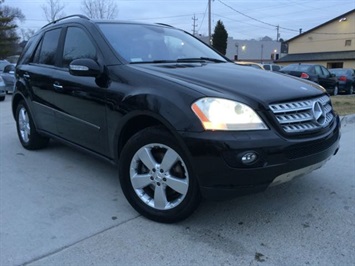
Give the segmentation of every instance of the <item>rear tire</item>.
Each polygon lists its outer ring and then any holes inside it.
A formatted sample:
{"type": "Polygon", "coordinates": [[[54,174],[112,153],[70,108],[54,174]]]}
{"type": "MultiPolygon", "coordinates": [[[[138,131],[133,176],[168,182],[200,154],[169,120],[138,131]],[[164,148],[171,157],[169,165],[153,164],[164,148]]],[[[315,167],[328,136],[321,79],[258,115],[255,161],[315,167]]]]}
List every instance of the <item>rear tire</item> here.
{"type": "Polygon", "coordinates": [[[159,127],[152,127],[142,130],[131,137],[122,150],[119,168],[119,175],[122,189],[127,199],[134,209],[147,218],[158,222],[167,223],[179,222],[192,214],[198,206],[201,198],[198,183],[186,155],[177,143],[176,139],[164,129],[159,127]]]}
{"type": "Polygon", "coordinates": [[[333,92],[334,97],[335,96],[338,95],[338,85],[335,85],[333,92]]]}
{"type": "Polygon", "coordinates": [[[35,150],[43,148],[47,146],[49,141],[49,138],[41,136],[36,130],[35,126],[33,122],[32,117],[26,104],[22,99],[18,104],[16,111],[16,119],[17,131],[19,139],[22,145],[26,149],[31,150],[35,150]]]}
{"type": "Polygon", "coordinates": [[[1,96],[0,99],[0,101],[4,101],[5,100],[5,96],[1,96]]]}
{"type": "Polygon", "coordinates": [[[349,89],[348,94],[350,95],[354,93],[354,87],[352,84],[349,89]]]}

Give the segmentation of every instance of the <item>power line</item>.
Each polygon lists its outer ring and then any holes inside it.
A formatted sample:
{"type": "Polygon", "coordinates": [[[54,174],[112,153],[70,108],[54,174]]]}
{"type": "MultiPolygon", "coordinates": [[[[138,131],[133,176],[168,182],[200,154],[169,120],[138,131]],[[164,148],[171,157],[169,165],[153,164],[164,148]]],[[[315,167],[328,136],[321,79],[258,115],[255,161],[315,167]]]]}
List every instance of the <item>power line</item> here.
{"type": "MultiPolygon", "coordinates": [[[[299,30],[282,27],[278,25],[270,24],[272,23],[265,22],[256,18],[250,16],[244,13],[239,11],[227,4],[220,0],[217,1],[219,2],[230,9],[241,15],[246,17],[250,19],[266,25],[277,28],[277,30],[281,29],[294,32],[299,32],[299,30]]],[[[344,35],[355,34],[355,32],[348,32],[344,33],[336,32],[338,33],[324,32],[312,32],[312,34],[325,35],[344,35]]]]}
{"type": "Polygon", "coordinates": [[[199,33],[200,31],[202,26],[207,12],[209,4],[207,2],[206,8],[204,13],[203,18],[200,24],[200,26],[198,30],[199,33]]]}
{"type": "MultiPolygon", "coordinates": [[[[237,10],[220,0],[217,1],[219,2],[227,7],[231,9],[237,13],[249,18],[250,19],[251,19],[260,23],[271,26],[271,27],[275,27],[275,28],[279,25],[274,25],[270,23],[265,22],[250,16],[245,14],[246,13],[241,12],[237,10]]],[[[281,29],[292,31],[298,32],[298,30],[285,28],[283,27],[278,27],[281,29]]]]}

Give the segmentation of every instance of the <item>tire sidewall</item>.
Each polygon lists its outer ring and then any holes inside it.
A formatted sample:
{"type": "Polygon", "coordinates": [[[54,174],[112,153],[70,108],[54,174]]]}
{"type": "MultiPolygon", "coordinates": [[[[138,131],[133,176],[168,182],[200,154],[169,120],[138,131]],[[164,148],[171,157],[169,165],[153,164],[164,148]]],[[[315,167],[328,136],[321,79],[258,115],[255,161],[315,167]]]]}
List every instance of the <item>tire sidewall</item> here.
{"type": "Polygon", "coordinates": [[[21,143],[25,148],[30,148],[31,146],[31,140],[32,136],[33,126],[32,118],[30,114],[27,106],[24,101],[22,101],[17,105],[16,112],[16,123],[18,136],[21,143]],[[19,119],[19,115],[20,111],[23,107],[26,110],[29,121],[30,126],[30,130],[29,141],[27,142],[24,141],[21,134],[20,130],[19,119]]]}
{"type": "Polygon", "coordinates": [[[24,148],[30,150],[34,150],[41,149],[47,146],[49,141],[49,138],[42,136],[37,132],[33,121],[32,116],[28,107],[24,100],[21,100],[18,104],[16,108],[16,124],[17,132],[19,139],[21,143],[24,148]],[[29,139],[27,143],[24,141],[21,135],[19,121],[19,115],[20,111],[23,107],[26,110],[29,121],[30,129],[29,139]]]}
{"type": "Polygon", "coordinates": [[[177,144],[177,142],[172,135],[162,128],[147,128],[136,134],[127,142],[122,151],[119,166],[119,174],[122,190],[130,204],[140,213],[147,218],[160,222],[168,223],[180,221],[188,217],[197,207],[200,200],[200,196],[197,179],[193,172],[192,168],[189,161],[181,148],[177,144]],[[153,143],[163,144],[169,147],[179,154],[183,161],[187,169],[189,177],[189,188],[187,193],[181,203],[173,209],[165,210],[157,210],[145,204],[138,196],[135,192],[131,183],[130,176],[130,167],[133,157],[138,150],[144,146],[153,143]]]}

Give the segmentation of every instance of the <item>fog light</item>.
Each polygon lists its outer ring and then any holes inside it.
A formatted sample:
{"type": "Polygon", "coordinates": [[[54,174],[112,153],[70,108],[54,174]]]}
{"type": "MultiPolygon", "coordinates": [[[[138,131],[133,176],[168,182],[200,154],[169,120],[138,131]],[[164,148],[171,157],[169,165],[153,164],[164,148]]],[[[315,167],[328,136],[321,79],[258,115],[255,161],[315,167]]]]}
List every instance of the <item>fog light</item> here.
{"type": "Polygon", "coordinates": [[[244,154],[243,154],[241,158],[242,163],[245,164],[249,164],[253,163],[258,159],[258,155],[254,152],[248,152],[244,154]]]}

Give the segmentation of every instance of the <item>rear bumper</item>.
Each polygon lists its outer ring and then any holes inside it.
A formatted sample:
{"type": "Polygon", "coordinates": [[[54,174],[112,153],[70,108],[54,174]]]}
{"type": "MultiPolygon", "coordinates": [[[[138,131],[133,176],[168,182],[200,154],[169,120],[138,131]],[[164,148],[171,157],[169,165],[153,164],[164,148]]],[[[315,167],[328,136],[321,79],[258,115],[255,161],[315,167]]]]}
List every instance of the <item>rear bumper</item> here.
{"type": "Polygon", "coordinates": [[[345,83],[347,82],[339,82],[338,88],[339,90],[339,92],[344,92],[348,93],[350,90],[352,84],[349,82],[345,83]]]}
{"type": "Polygon", "coordinates": [[[323,135],[311,138],[297,139],[286,139],[271,130],[265,131],[243,132],[215,132],[193,133],[182,134],[189,151],[194,172],[198,178],[202,194],[205,198],[218,199],[232,198],[236,196],[248,194],[265,190],[268,186],[284,182],[292,179],[297,176],[306,174],[320,167],[336,153],[339,147],[340,131],[340,122],[338,116],[332,126],[332,129],[323,135]],[[241,157],[248,152],[254,152],[257,156],[257,160],[251,164],[243,164],[241,157]]]}

